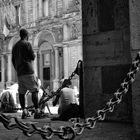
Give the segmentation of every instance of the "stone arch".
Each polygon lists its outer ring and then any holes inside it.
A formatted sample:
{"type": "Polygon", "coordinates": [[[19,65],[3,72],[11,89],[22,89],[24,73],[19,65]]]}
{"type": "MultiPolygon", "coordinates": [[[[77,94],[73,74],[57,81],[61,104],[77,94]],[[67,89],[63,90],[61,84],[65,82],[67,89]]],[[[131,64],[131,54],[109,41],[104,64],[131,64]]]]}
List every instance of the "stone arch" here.
{"type": "Polygon", "coordinates": [[[51,86],[54,84],[52,84],[54,77],[54,68],[55,70],[54,66],[55,62],[54,63],[55,55],[54,46],[53,46],[55,43],[55,39],[54,35],[51,31],[45,30],[41,31],[36,35],[36,36],[33,43],[34,49],[37,50],[37,56],[38,54],[37,60],[38,58],[37,62],[38,68],[38,75],[41,80],[43,85],[45,86],[47,82],[49,81],[49,86],[53,87],[51,86]],[[43,78],[44,76],[43,72],[45,69],[45,68],[50,70],[50,75],[51,75],[49,80],[47,81],[47,80],[43,78]],[[50,66],[44,66],[44,60],[46,56],[49,56],[50,58],[50,60],[48,61],[52,62],[48,65],[50,66]]]}
{"type": "Polygon", "coordinates": [[[8,52],[11,52],[12,50],[13,45],[20,39],[18,35],[16,35],[12,37],[9,42],[7,49],[8,52]]]}
{"type": "Polygon", "coordinates": [[[6,53],[7,59],[7,67],[8,71],[7,69],[7,74],[6,74],[8,78],[7,80],[8,84],[10,84],[17,81],[17,78],[16,73],[11,61],[12,57],[12,56],[11,52],[12,54],[12,49],[15,43],[20,39],[18,35],[13,36],[11,39],[10,39],[8,44],[6,48],[7,55],[6,53]]]}
{"type": "Polygon", "coordinates": [[[52,50],[53,54],[54,53],[54,49],[53,44],[52,44],[47,41],[45,41],[40,44],[39,45],[39,50],[43,51],[44,49],[44,51],[48,50],[52,50]],[[47,45],[47,49],[46,47],[47,45]]]}
{"type": "Polygon", "coordinates": [[[44,31],[40,31],[36,36],[34,40],[34,46],[35,48],[39,48],[42,43],[46,42],[52,46],[53,48],[52,44],[56,43],[55,42],[55,38],[52,32],[47,30],[42,30],[44,31]]]}

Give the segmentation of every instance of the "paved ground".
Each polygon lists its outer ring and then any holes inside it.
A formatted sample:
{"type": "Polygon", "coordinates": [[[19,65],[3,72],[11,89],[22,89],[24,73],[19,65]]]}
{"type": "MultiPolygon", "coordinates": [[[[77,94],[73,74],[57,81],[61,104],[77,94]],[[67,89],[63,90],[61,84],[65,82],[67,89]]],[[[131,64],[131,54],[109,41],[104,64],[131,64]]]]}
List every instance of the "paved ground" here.
{"type": "MultiPolygon", "coordinates": [[[[134,135],[133,131],[132,126],[131,124],[114,122],[97,122],[96,126],[94,129],[88,130],[86,129],[80,136],[76,136],[75,140],[134,140],[134,135]]],[[[0,123],[0,140],[43,140],[41,136],[37,134],[33,135],[32,137],[28,137],[23,134],[19,129],[8,130],[4,127],[2,123],[0,123]]],[[[27,121],[38,122],[36,125],[41,127],[45,124],[49,124],[52,128],[60,128],[58,127],[63,126],[72,125],[68,122],[58,121],[51,121],[50,118],[48,118],[40,120],[35,120],[32,118],[31,119],[23,120],[27,122],[27,121]]],[[[15,113],[10,115],[15,116],[19,118],[20,120],[21,114],[22,113],[15,113]]],[[[51,139],[54,140],[58,140],[61,139],[56,136],[55,136],[51,139]]],[[[22,119],[21,121],[23,121],[22,119]]]]}

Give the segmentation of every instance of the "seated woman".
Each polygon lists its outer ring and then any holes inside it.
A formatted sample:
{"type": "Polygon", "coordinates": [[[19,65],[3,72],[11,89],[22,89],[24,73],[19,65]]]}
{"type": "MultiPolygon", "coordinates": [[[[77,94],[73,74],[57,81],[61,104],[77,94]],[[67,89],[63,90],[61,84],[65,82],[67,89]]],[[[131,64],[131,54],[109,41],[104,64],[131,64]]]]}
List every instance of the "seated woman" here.
{"type": "MultiPolygon", "coordinates": [[[[70,118],[79,117],[80,115],[79,108],[76,95],[75,92],[75,90],[71,88],[72,83],[71,82],[69,79],[65,79],[63,83],[62,84],[63,89],[62,87],[62,89],[57,95],[53,102],[53,106],[57,106],[56,105],[58,102],[59,100],[59,106],[58,110],[59,118],[56,118],[64,121],[66,121],[70,119],[70,118]]],[[[54,118],[53,120],[55,120],[54,118]]]]}

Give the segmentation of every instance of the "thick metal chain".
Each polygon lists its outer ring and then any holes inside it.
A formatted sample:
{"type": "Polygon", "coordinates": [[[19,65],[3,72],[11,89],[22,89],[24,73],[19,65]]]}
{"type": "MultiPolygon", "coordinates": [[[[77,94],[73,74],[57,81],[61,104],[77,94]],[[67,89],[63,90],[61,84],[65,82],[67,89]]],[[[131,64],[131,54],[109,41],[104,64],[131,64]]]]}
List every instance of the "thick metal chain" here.
{"type": "Polygon", "coordinates": [[[121,84],[119,89],[115,92],[113,98],[112,98],[108,101],[103,109],[99,110],[96,112],[95,116],[87,118],[83,121],[80,120],[82,119],[77,118],[71,119],[71,121],[73,125],[73,127],[75,131],[76,135],[78,135],[82,134],[82,133],[85,128],[90,129],[94,128],[97,121],[100,120],[104,120],[107,112],[113,112],[114,110],[115,105],[119,104],[122,100],[123,93],[124,94],[126,94],[129,88],[129,85],[133,83],[135,79],[136,74],[139,70],[139,67],[138,66],[140,62],[140,52],[139,52],[136,57],[134,62],[132,62],[132,65],[128,73],[127,74],[126,78],[124,80],[121,84]]]}
{"type": "Polygon", "coordinates": [[[89,129],[93,129],[95,126],[97,121],[100,120],[104,120],[107,112],[113,112],[114,110],[115,105],[119,104],[122,100],[122,95],[127,93],[130,84],[134,82],[136,73],[139,71],[139,67],[138,66],[140,62],[140,52],[139,52],[136,57],[134,62],[133,62],[129,72],[128,72],[126,77],[122,83],[121,83],[120,87],[114,94],[113,98],[112,98],[108,101],[103,109],[97,111],[95,115],[93,117],[89,117],[85,119],[77,118],[73,118],[69,120],[72,124],[71,126],[61,126],[57,129],[54,129],[49,126],[50,125],[45,125],[41,128],[42,127],[37,127],[34,122],[26,123],[20,121],[15,117],[10,117],[3,114],[0,114],[0,121],[7,129],[11,130],[17,128],[21,130],[22,130],[23,134],[29,137],[30,137],[35,134],[39,134],[43,139],[47,139],[47,140],[51,139],[54,135],[56,135],[61,139],[71,140],[75,138],[75,136],[81,135],[85,128],[89,129]],[[14,123],[10,120],[14,119],[15,123],[14,123]]]}
{"type": "MultiPolygon", "coordinates": [[[[45,104],[45,103],[55,96],[59,94],[59,93],[65,85],[63,84],[56,90],[58,91],[52,92],[52,95],[49,95],[45,94],[48,96],[45,96],[40,100],[39,105],[45,104]]],[[[74,71],[75,72],[71,72],[73,73],[68,77],[69,78],[65,80],[69,81],[73,80],[72,79],[75,75],[75,74],[79,75],[79,70],[78,72],[79,68],[79,63],[81,63],[81,60],[79,60],[77,64],[77,66],[74,71]]]]}
{"type": "MultiPolygon", "coordinates": [[[[58,94],[62,89],[64,87],[63,83],[57,90],[58,91],[52,92],[51,93],[53,94],[45,96],[40,100],[39,105],[45,104],[45,103],[55,96],[58,95],[58,94]]],[[[69,81],[73,78],[71,77],[74,77],[76,73],[74,72],[72,72],[72,73],[67,80],[69,81]]]]}

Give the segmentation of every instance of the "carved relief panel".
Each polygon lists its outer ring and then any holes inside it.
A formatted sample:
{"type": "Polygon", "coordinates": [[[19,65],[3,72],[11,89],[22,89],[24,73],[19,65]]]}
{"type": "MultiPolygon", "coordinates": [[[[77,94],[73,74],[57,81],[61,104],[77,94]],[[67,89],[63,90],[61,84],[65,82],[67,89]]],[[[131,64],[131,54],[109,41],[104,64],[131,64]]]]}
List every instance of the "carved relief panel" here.
{"type": "Polygon", "coordinates": [[[63,38],[63,28],[61,27],[54,27],[53,26],[52,31],[54,34],[56,42],[58,43],[62,42],[63,38]]]}

